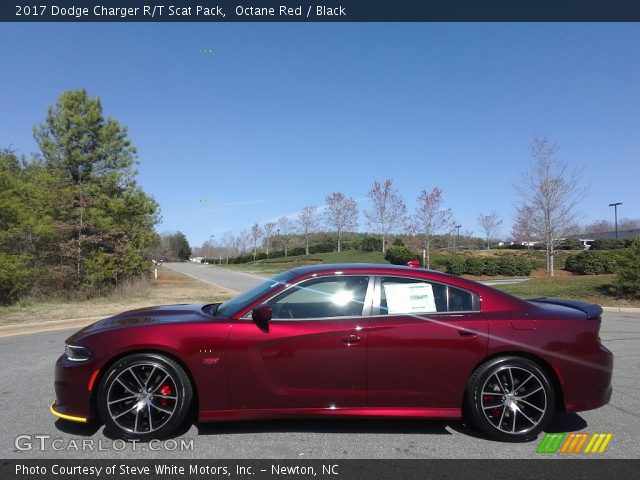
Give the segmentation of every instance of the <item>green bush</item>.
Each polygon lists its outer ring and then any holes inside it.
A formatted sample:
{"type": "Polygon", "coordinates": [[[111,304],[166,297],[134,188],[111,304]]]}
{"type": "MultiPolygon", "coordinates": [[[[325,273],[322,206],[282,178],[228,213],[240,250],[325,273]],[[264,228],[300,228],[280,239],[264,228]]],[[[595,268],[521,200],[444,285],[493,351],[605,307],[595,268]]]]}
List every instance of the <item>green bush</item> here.
{"type": "Polygon", "coordinates": [[[612,250],[630,247],[632,243],[632,239],[603,239],[595,240],[589,250],[612,250]]]}
{"type": "Polygon", "coordinates": [[[491,276],[499,275],[506,276],[528,276],[534,268],[533,264],[530,259],[519,255],[505,255],[497,257],[468,257],[452,256],[447,259],[447,272],[456,275],[468,274],[478,276],[482,275],[491,276]]]}
{"type": "Polygon", "coordinates": [[[512,262],[515,266],[516,270],[515,276],[529,276],[534,268],[534,265],[531,259],[527,258],[523,256],[514,256],[512,262]]]}
{"type": "Polygon", "coordinates": [[[630,244],[632,245],[618,256],[617,263],[617,282],[620,288],[621,292],[635,298],[640,298],[640,239],[636,239],[630,244]]]}
{"type": "Polygon", "coordinates": [[[583,250],[584,246],[580,240],[575,238],[568,238],[570,239],[565,239],[560,242],[556,250],[583,250]]]}
{"type": "Polygon", "coordinates": [[[466,263],[464,258],[459,256],[452,256],[448,258],[446,265],[446,269],[447,273],[454,275],[462,275],[466,273],[466,263]]]}
{"type": "Polygon", "coordinates": [[[418,259],[418,255],[412,252],[405,247],[397,246],[392,246],[387,249],[385,255],[385,259],[392,264],[399,265],[405,265],[408,261],[418,259]]]}
{"type": "Polygon", "coordinates": [[[519,273],[518,265],[517,265],[515,257],[509,256],[503,256],[498,259],[498,270],[500,275],[507,276],[517,276],[519,273]]]}
{"type": "Polygon", "coordinates": [[[483,274],[489,276],[500,275],[500,266],[497,258],[493,257],[487,257],[485,260],[483,274]]]}
{"type": "Polygon", "coordinates": [[[34,283],[35,277],[37,273],[30,265],[30,256],[22,254],[18,255],[6,254],[0,250],[0,305],[7,305],[12,303],[29,292],[34,283]]]}
{"type": "Polygon", "coordinates": [[[467,274],[479,276],[484,274],[486,268],[486,264],[484,259],[480,257],[468,257],[465,262],[465,273],[467,274]]]}
{"type": "Polygon", "coordinates": [[[365,235],[359,245],[360,250],[369,252],[374,251],[382,251],[382,239],[377,236],[365,235]]]}
{"type": "Polygon", "coordinates": [[[572,255],[567,258],[565,264],[565,269],[573,273],[581,275],[592,275],[614,273],[619,255],[618,251],[597,251],[587,250],[575,255],[572,255]]]}

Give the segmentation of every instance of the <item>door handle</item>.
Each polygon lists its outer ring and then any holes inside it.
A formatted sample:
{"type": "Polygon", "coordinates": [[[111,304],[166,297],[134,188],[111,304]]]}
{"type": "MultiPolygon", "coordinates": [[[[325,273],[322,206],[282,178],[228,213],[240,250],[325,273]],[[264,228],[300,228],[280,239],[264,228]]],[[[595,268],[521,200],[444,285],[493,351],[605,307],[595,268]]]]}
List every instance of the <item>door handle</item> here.
{"type": "Polygon", "coordinates": [[[351,334],[353,335],[349,335],[340,337],[342,342],[349,346],[350,345],[357,343],[361,340],[361,337],[351,334]]]}
{"type": "Polygon", "coordinates": [[[462,328],[458,330],[459,335],[465,337],[473,337],[477,336],[477,333],[473,331],[462,328]]]}

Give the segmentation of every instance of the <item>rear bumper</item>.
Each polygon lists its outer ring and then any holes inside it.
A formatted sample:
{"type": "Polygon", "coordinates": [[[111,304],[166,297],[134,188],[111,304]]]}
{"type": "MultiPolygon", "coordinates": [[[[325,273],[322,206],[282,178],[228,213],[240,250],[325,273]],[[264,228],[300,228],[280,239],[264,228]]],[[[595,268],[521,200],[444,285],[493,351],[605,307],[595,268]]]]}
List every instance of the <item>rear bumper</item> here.
{"type": "Polygon", "coordinates": [[[587,365],[580,368],[581,372],[573,372],[573,374],[567,377],[567,382],[563,386],[565,407],[567,412],[576,412],[590,410],[604,406],[610,401],[612,395],[613,353],[608,350],[604,346],[600,346],[599,351],[586,359],[587,365]]]}

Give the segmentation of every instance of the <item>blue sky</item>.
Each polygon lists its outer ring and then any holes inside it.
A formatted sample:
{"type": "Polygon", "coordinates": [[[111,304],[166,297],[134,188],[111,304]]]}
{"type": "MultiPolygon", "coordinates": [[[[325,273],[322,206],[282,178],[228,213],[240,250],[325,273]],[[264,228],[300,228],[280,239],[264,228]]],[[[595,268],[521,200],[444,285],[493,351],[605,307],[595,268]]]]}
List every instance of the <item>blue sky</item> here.
{"type": "Polygon", "coordinates": [[[558,157],[581,169],[588,194],[580,206],[584,222],[613,217],[609,202],[623,202],[619,217],[640,218],[640,24],[85,24],[3,24],[0,29],[0,147],[12,147],[23,154],[38,150],[31,133],[63,90],[81,88],[102,99],[105,114],[125,124],[139,152],[138,183],[160,203],[163,220],[158,231],[183,231],[194,246],[230,230],[236,232],[314,204],[323,205],[325,195],[339,190],[359,200],[360,211],[367,209],[366,194],[374,180],[392,179],[413,212],[419,191],[439,185],[461,228],[480,234],[477,215],[495,210],[504,218],[503,237],[508,234],[515,212],[515,187],[529,159],[528,145],[535,136],[546,136],[560,146],[558,157]]]}

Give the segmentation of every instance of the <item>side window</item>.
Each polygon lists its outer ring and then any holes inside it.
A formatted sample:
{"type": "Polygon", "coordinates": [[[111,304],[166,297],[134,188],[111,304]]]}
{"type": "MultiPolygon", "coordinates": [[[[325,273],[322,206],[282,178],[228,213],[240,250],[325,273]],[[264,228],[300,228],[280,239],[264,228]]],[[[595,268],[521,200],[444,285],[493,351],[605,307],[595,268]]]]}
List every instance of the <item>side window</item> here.
{"type": "Polygon", "coordinates": [[[272,318],[287,319],[297,319],[352,316],[361,316],[369,280],[368,276],[341,276],[312,279],[305,281],[287,290],[273,299],[269,303],[272,307],[272,318]]]}
{"type": "Polygon", "coordinates": [[[454,311],[469,311],[478,310],[472,294],[463,290],[445,285],[416,279],[387,277],[383,277],[381,287],[380,314],[436,313],[454,311]]]}
{"type": "Polygon", "coordinates": [[[448,311],[470,311],[474,310],[473,305],[472,295],[470,293],[460,289],[449,286],[449,292],[448,311]]]}

